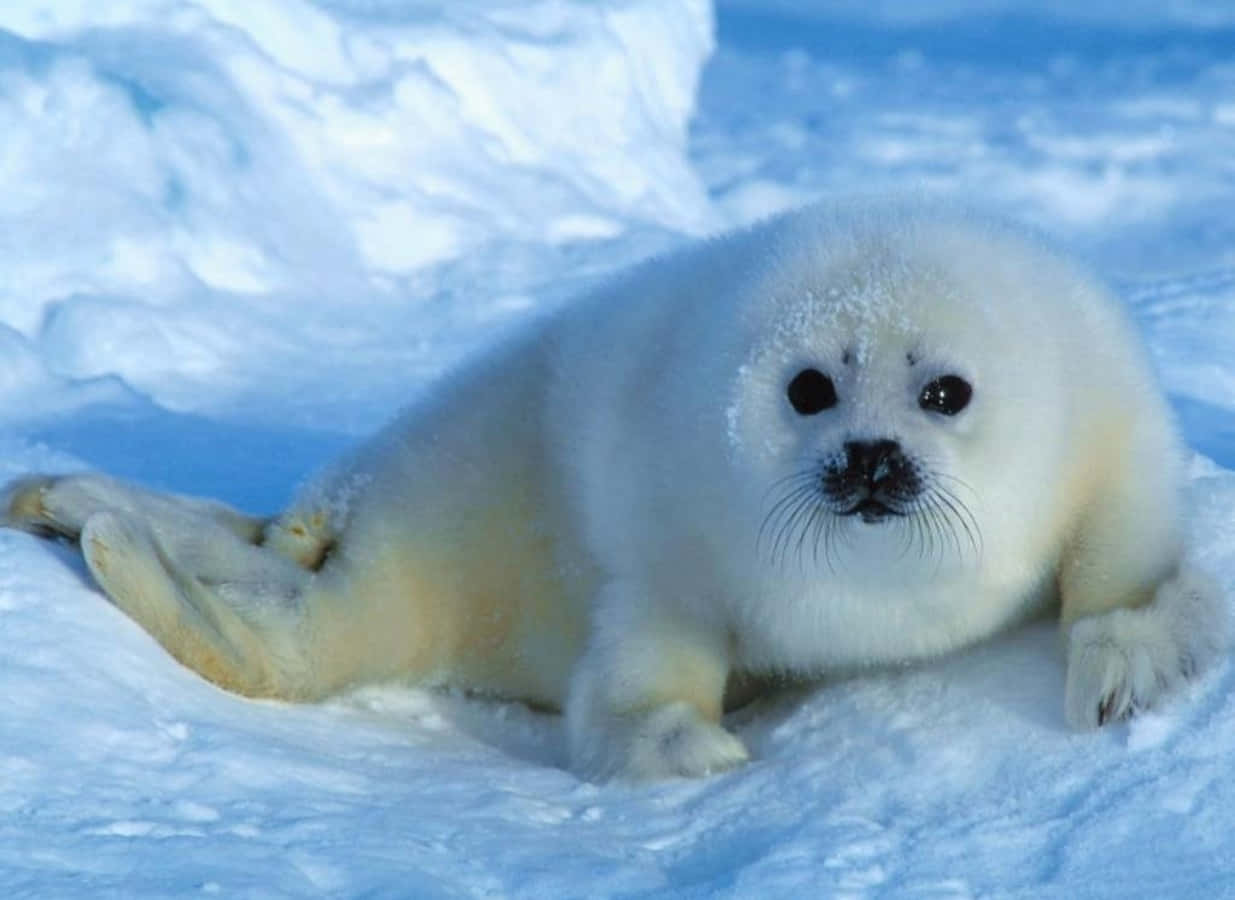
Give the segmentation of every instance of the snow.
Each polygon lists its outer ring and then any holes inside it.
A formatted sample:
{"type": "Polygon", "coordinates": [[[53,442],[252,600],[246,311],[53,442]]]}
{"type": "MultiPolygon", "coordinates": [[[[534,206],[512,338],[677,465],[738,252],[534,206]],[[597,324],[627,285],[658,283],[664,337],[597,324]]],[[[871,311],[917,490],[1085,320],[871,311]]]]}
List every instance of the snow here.
{"type": "MultiPolygon", "coordinates": [[[[1147,339],[1195,456],[1189,485],[1194,557],[1228,585],[1235,581],[1235,248],[1234,14],[1220,2],[835,4],[622,0],[408,0],[135,0],[106,4],[21,0],[0,14],[0,475],[91,467],[272,512],[306,473],[376,425],[459,356],[497,330],[644,255],[819,195],[887,185],[978,199],[1037,225],[1088,256],[1120,289],[1147,339]]],[[[596,896],[1217,896],[1235,893],[1235,675],[1225,663],[1163,710],[1090,735],[1068,732],[1062,717],[1063,673],[1055,630],[1042,622],[934,664],[798,688],[733,716],[757,760],[742,770],[702,781],[632,787],[585,785],[563,770],[561,721],[523,707],[387,685],[312,707],[249,701],[223,693],[184,670],[100,595],[68,548],[0,531],[0,894],[13,897],[596,896]]]]}
{"type": "MultiPolygon", "coordinates": [[[[452,329],[451,315],[420,314],[398,322],[417,337],[398,346],[388,340],[392,316],[464,285],[474,297],[467,320],[527,304],[526,280],[545,278],[543,258],[583,239],[612,238],[636,228],[700,234],[708,225],[708,195],[684,152],[701,65],[712,47],[712,13],[704,1],[494,2],[397,4],[134,0],[128,3],[12,3],[0,15],[0,127],[7,136],[0,170],[6,187],[0,247],[0,318],[38,349],[50,375],[76,380],[116,375],[166,409],[254,418],[245,400],[254,390],[285,405],[287,419],[348,415],[354,396],[331,397],[338,379],[315,377],[320,350],[304,352],[314,334],[370,372],[374,353],[396,353],[390,364],[427,372],[439,367],[435,329],[452,329]],[[463,272],[454,280],[424,273],[449,264],[463,272]]],[[[356,432],[377,424],[371,415],[345,423],[356,432]]],[[[384,399],[384,411],[401,403],[402,387],[384,399]]],[[[30,381],[16,370],[0,383],[30,381]]]]}

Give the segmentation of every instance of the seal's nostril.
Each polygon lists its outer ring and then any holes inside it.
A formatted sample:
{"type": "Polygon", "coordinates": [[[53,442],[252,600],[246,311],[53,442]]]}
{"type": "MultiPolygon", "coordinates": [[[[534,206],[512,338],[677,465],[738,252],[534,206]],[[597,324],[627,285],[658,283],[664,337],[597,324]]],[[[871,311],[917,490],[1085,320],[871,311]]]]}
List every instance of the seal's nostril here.
{"type": "Polygon", "coordinates": [[[870,441],[849,441],[844,444],[847,470],[855,476],[860,477],[872,487],[896,475],[904,463],[903,453],[898,442],[889,438],[870,441]]]}

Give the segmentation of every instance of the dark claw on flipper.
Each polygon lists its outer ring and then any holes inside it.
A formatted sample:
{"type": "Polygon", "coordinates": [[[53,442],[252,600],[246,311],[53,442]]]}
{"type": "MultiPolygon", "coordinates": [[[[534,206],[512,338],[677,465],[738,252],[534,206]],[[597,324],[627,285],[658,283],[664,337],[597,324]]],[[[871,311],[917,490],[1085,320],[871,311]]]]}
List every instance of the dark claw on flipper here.
{"type": "Polygon", "coordinates": [[[1100,702],[1098,710],[1098,723],[1099,727],[1104,726],[1112,717],[1113,709],[1115,700],[1114,695],[1109,695],[1100,702]]]}

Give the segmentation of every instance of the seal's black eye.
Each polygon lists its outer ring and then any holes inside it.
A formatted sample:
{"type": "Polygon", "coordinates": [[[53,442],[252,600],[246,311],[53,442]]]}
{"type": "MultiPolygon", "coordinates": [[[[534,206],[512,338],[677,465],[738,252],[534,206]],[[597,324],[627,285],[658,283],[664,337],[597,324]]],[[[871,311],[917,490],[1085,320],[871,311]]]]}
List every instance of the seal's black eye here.
{"type": "Polygon", "coordinates": [[[924,387],[918,399],[919,406],[924,410],[950,416],[956,415],[968,405],[972,396],[972,386],[964,379],[956,375],[948,374],[933,380],[924,387]]]}
{"type": "Polygon", "coordinates": [[[796,412],[802,415],[814,415],[837,404],[837,397],[832,380],[826,375],[814,368],[801,370],[790,382],[787,389],[788,398],[796,412]]]}

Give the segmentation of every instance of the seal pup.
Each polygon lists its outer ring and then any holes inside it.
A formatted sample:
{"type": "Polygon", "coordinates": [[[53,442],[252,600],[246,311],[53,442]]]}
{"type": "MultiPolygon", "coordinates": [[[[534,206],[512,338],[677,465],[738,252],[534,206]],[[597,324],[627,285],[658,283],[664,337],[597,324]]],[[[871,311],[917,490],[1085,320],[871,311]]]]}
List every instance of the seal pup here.
{"type": "Polygon", "coordinates": [[[393,679],[459,686],[565,710],[572,768],[589,779],[704,775],[743,763],[748,750],[720,723],[726,687],[736,676],[802,674],[927,658],[970,644],[1057,603],[1066,644],[1066,720],[1084,729],[1151,707],[1216,657],[1225,640],[1225,603],[1217,586],[1182,561],[1181,446],[1144,352],[1116,300],[1083,268],[1014,228],[918,202],[817,205],[648,263],[460,366],[374,438],[306,485],[287,511],[267,520],[206,501],[154,493],[98,475],[31,476],[10,484],[2,506],[9,526],[76,539],[99,586],[180,660],[223,687],[245,694],[310,701],[370,680],[393,679]]]}

